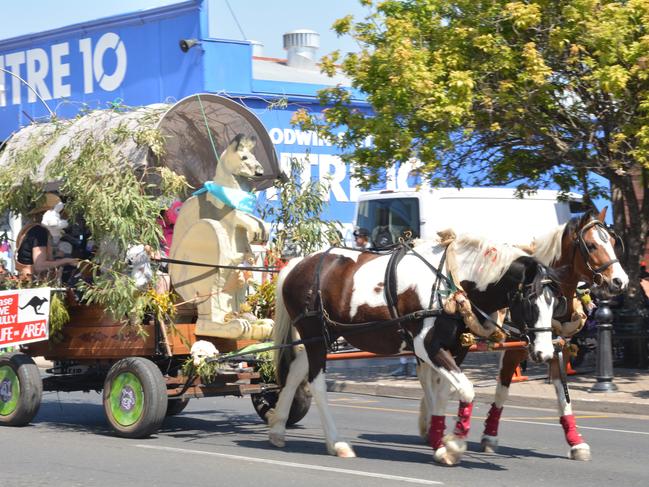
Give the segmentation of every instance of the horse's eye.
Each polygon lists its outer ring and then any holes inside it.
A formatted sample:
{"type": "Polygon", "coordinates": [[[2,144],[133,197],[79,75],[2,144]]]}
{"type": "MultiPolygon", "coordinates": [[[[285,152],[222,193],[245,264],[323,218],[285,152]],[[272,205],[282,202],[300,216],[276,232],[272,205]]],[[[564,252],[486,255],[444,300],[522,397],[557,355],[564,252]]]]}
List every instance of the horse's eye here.
{"type": "Polygon", "coordinates": [[[587,244],[586,242],[587,249],[592,252],[592,251],[596,250],[597,247],[596,244],[588,242],[587,244]]]}

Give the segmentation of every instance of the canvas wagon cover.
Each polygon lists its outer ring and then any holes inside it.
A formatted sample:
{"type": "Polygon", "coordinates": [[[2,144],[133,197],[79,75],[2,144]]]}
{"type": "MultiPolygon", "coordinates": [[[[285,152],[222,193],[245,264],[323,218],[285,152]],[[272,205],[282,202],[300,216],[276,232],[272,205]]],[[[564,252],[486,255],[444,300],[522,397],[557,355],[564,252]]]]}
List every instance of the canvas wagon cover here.
{"type": "MultiPolygon", "coordinates": [[[[276,152],[267,131],[259,119],[251,111],[231,100],[214,94],[194,94],[174,104],[154,104],[130,110],[97,110],[73,119],[33,124],[20,130],[9,139],[0,155],[0,169],[9,169],[20,152],[36,146],[43,149],[43,157],[35,175],[36,182],[47,183],[46,168],[65,149],[70,147],[79,152],[84,140],[99,140],[112,130],[123,127],[131,133],[143,128],[158,128],[165,138],[165,151],[160,160],[161,164],[186,177],[192,187],[197,188],[214,175],[219,155],[224,151],[230,141],[239,133],[257,138],[257,144],[253,152],[264,168],[264,176],[252,183],[256,190],[269,188],[279,174],[279,165],[276,152]]],[[[135,170],[158,163],[147,147],[137,144],[132,137],[117,138],[113,145],[113,153],[135,170]]]]}

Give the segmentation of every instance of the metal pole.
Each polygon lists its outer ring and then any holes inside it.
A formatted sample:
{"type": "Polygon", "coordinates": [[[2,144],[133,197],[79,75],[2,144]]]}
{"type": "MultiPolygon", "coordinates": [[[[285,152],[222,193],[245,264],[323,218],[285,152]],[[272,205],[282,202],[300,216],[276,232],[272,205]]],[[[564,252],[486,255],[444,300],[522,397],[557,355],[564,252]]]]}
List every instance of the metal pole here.
{"type": "Polygon", "coordinates": [[[609,300],[603,299],[598,300],[598,307],[595,313],[595,319],[597,322],[597,339],[598,343],[596,361],[596,379],[597,381],[589,392],[611,392],[619,390],[613,382],[613,365],[612,348],[613,314],[609,304],[609,300]]]}

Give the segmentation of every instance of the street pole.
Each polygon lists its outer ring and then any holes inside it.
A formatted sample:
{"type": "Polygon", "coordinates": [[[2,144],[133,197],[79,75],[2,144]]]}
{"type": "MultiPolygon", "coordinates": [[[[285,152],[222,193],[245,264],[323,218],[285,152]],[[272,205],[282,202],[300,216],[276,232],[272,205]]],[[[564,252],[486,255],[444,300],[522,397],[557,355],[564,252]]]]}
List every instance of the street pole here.
{"type": "Polygon", "coordinates": [[[595,313],[597,336],[596,377],[597,381],[590,390],[590,392],[613,392],[618,390],[617,386],[613,383],[613,365],[612,348],[613,314],[607,299],[602,299],[598,301],[598,307],[595,313]]]}

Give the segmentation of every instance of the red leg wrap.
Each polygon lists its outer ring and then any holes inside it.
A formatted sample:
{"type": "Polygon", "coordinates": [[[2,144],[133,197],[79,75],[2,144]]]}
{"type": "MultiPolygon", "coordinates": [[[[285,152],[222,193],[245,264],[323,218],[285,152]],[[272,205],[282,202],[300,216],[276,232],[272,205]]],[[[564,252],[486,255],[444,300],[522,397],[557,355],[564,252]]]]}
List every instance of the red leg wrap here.
{"type": "Polygon", "coordinates": [[[498,428],[501,415],[503,408],[497,408],[494,402],[492,404],[484,424],[485,424],[484,435],[493,436],[495,437],[498,436],[498,428]]]}
{"type": "Polygon", "coordinates": [[[580,444],[584,442],[583,437],[579,434],[577,430],[576,423],[574,415],[565,415],[560,418],[560,422],[564,430],[566,440],[570,446],[574,446],[580,444]]]}
{"type": "Polygon", "coordinates": [[[435,450],[443,446],[442,440],[444,435],[445,427],[445,416],[437,416],[433,415],[431,418],[429,433],[428,438],[430,446],[435,450]]]}
{"type": "Polygon", "coordinates": [[[466,438],[469,434],[472,412],[473,407],[473,403],[469,403],[460,401],[459,404],[457,419],[454,431],[454,434],[462,438],[466,438]]]}

